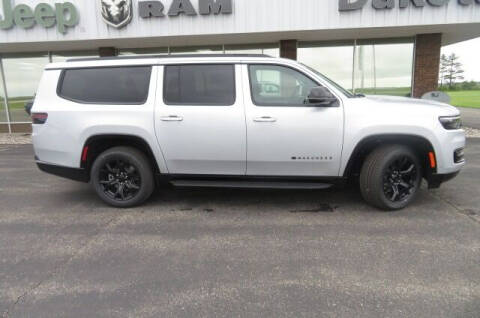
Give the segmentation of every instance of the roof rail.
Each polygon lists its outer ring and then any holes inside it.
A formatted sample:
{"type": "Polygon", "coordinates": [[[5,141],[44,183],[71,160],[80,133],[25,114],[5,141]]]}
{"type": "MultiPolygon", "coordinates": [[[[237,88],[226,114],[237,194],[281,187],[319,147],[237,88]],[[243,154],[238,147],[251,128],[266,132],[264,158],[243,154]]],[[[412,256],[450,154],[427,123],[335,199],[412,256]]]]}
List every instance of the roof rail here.
{"type": "Polygon", "coordinates": [[[213,58],[222,57],[233,57],[240,58],[247,57],[268,58],[272,56],[261,54],[180,54],[168,55],[164,55],[153,55],[131,56],[123,56],[107,57],[85,58],[79,58],[67,59],[66,62],[94,61],[113,60],[119,60],[140,59],[163,58],[194,58],[215,57],[213,58]]]}

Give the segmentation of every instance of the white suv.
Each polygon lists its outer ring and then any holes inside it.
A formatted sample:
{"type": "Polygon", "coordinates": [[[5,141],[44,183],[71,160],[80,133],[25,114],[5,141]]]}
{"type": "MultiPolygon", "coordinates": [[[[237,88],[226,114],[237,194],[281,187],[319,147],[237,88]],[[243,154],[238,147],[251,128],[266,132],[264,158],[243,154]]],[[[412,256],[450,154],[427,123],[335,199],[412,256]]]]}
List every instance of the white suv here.
{"type": "Polygon", "coordinates": [[[130,207],[144,202],[152,193],[155,187],[169,183],[175,186],[320,189],[343,184],[350,179],[359,181],[361,192],[366,201],[380,209],[393,210],[404,208],[415,198],[423,177],[432,189],[455,176],[465,164],[464,158],[465,136],[457,109],[449,105],[423,100],[395,97],[354,95],[312,69],[294,61],[258,55],[187,55],[158,57],[81,59],[46,66],[32,110],[33,138],[36,161],[40,170],[79,181],[90,182],[99,196],[108,204],[118,207],[130,207]]]}

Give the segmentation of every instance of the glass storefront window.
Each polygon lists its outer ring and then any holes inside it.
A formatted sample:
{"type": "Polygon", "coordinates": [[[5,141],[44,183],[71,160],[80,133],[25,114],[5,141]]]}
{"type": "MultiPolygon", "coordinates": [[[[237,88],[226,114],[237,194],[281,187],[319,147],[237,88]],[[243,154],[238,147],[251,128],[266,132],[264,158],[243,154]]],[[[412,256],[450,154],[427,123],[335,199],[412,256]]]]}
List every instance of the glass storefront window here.
{"type": "Polygon", "coordinates": [[[84,58],[93,58],[98,57],[98,51],[68,51],[64,52],[52,52],[51,55],[52,62],[64,62],[69,59],[84,58]]]}
{"type": "Polygon", "coordinates": [[[410,96],[413,68],[413,58],[414,48],[413,39],[407,38],[395,39],[369,40],[326,42],[315,43],[309,42],[299,42],[298,60],[332,79],[343,87],[356,93],[410,96]]]}
{"type": "Polygon", "coordinates": [[[379,95],[411,96],[411,90],[414,47],[413,40],[407,39],[399,39],[397,43],[389,43],[381,40],[363,41],[358,41],[357,46],[355,60],[355,92],[359,93],[379,95]]]}
{"type": "MultiPolygon", "coordinates": [[[[330,78],[345,88],[356,93],[410,96],[413,71],[414,42],[412,38],[392,39],[358,40],[319,42],[298,42],[298,60],[330,78]]],[[[63,62],[72,58],[81,58],[98,57],[98,50],[80,51],[50,52],[50,58],[48,53],[16,54],[5,54],[1,57],[5,74],[6,90],[0,84],[0,123],[7,123],[7,118],[4,97],[8,95],[7,105],[8,105],[11,123],[30,122],[29,116],[25,113],[24,108],[25,103],[33,98],[38,86],[44,67],[49,61],[56,62],[63,62]]],[[[279,43],[259,43],[243,45],[221,45],[199,46],[143,48],[119,49],[119,55],[150,55],[198,53],[209,54],[264,54],[276,57],[280,55],[279,43]]]]}
{"type": "Polygon", "coordinates": [[[223,52],[223,47],[222,45],[218,45],[216,46],[197,46],[175,47],[170,47],[170,49],[169,53],[172,54],[222,54],[223,52]]]}
{"type": "Polygon", "coordinates": [[[342,42],[325,42],[321,43],[303,42],[299,42],[298,55],[298,61],[311,67],[334,81],[346,89],[351,90],[353,89],[352,85],[354,42],[352,41],[346,41],[342,42]]]}
{"type": "Polygon", "coordinates": [[[142,48],[138,49],[132,48],[134,49],[121,49],[119,50],[119,54],[120,56],[139,55],[163,55],[168,54],[169,50],[167,46],[163,48],[142,48]]]}
{"type": "Polygon", "coordinates": [[[280,55],[279,44],[273,44],[267,43],[269,44],[263,44],[241,45],[225,45],[225,54],[262,54],[268,55],[274,57],[279,57],[280,55]]]}
{"type": "MultiPolygon", "coordinates": [[[[3,86],[2,78],[1,77],[1,72],[0,74],[0,123],[8,123],[7,118],[5,105],[6,103],[5,98],[5,94],[3,86]]],[[[0,62],[1,64],[1,59],[0,62]]]]}
{"type": "Polygon", "coordinates": [[[4,56],[2,60],[4,68],[6,84],[8,96],[8,105],[10,112],[12,122],[30,122],[30,116],[25,112],[24,107],[25,103],[33,98],[35,94],[42,74],[45,66],[49,61],[48,54],[43,54],[45,55],[25,56],[14,55],[12,56],[4,56]]]}
{"type": "Polygon", "coordinates": [[[254,45],[229,45],[199,46],[172,47],[154,48],[132,49],[119,49],[119,55],[152,55],[175,54],[252,54],[264,54],[276,57],[279,57],[279,48],[278,44],[258,44],[254,45]]]}

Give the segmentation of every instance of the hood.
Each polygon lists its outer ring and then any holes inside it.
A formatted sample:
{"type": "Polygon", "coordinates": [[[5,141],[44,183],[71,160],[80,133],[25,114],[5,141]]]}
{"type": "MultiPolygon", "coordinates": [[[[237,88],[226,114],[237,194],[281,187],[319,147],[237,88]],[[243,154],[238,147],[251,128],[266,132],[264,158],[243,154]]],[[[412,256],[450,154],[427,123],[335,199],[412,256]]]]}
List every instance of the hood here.
{"type": "Polygon", "coordinates": [[[364,99],[387,106],[392,105],[392,106],[409,107],[421,107],[422,109],[436,111],[443,113],[447,113],[450,115],[459,115],[460,111],[456,107],[443,103],[435,101],[430,100],[413,98],[393,96],[375,95],[367,95],[364,99]]]}

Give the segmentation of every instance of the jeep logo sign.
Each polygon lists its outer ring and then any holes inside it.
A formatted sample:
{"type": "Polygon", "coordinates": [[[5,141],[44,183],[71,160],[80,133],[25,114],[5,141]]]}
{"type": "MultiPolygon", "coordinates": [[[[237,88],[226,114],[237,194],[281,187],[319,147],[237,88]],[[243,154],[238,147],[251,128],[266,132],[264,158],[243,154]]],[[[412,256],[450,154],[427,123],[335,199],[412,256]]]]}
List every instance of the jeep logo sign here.
{"type": "MultiPolygon", "coordinates": [[[[25,29],[33,28],[37,24],[45,28],[50,28],[56,25],[59,33],[65,34],[68,28],[76,26],[79,22],[79,13],[73,3],[69,2],[56,3],[52,5],[45,3],[39,3],[33,8],[26,4],[22,4],[12,5],[16,2],[12,0],[0,0],[3,6],[3,13],[0,9],[0,29],[4,30],[8,30],[16,26],[25,29]]],[[[189,16],[217,14],[228,14],[232,13],[232,0],[198,0],[198,13],[192,4],[191,0],[173,0],[168,9],[165,7],[162,1],[138,1],[139,17],[145,19],[154,17],[177,16],[184,14],[189,16]]],[[[133,15],[133,0],[95,0],[100,1],[101,17],[106,24],[112,27],[119,29],[126,26],[132,21],[133,15]]]]}
{"type": "Polygon", "coordinates": [[[11,0],[3,0],[3,15],[0,11],[0,29],[11,29],[14,25],[26,29],[30,29],[36,24],[48,28],[52,27],[56,25],[59,33],[67,33],[67,27],[72,27],[78,24],[79,20],[79,15],[74,5],[69,2],[59,3],[55,3],[54,7],[46,3],[38,3],[34,9],[25,4],[19,4],[12,8],[11,0]]]}
{"type": "MultiPolygon", "coordinates": [[[[438,7],[446,5],[451,0],[371,0],[373,8],[378,10],[385,9],[393,9],[398,5],[399,8],[406,8],[412,5],[416,7],[424,7],[428,5],[431,6],[438,7]]],[[[339,11],[350,11],[363,9],[366,4],[367,4],[368,0],[339,0],[339,11]]],[[[480,4],[480,0],[457,0],[460,5],[466,6],[470,5],[474,3],[480,4]]]]}

